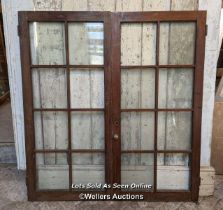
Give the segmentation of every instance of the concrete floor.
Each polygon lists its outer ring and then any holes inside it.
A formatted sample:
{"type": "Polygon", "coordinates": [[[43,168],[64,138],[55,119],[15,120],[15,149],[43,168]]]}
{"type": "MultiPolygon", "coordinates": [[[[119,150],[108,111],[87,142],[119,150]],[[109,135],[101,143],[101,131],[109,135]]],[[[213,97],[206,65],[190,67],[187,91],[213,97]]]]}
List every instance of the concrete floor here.
{"type": "Polygon", "coordinates": [[[125,210],[151,209],[158,210],[192,210],[196,209],[203,210],[223,210],[223,176],[217,176],[214,196],[208,197],[204,197],[200,198],[198,204],[191,202],[167,202],[169,203],[161,202],[121,202],[113,202],[109,201],[93,202],[86,201],[70,202],[28,202],[26,195],[25,172],[17,170],[15,166],[0,166],[0,210],[36,210],[34,209],[42,210],[52,210],[67,210],[71,209],[84,210],[99,210],[103,209],[110,210],[120,209],[125,210]]]}

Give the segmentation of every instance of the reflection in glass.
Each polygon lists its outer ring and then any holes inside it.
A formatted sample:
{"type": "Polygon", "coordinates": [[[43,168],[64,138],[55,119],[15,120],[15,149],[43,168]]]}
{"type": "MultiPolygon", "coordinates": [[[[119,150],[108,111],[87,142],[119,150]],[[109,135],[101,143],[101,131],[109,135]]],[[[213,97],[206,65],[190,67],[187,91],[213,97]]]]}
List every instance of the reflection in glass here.
{"type": "Polygon", "coordinates": [[[154,65],[156,60],[156,24],[154,23],[125,23],[121,25],[121,64],[124,65],[154,65]]]}
{"type": "Polygon", "coordinates": [[[71,117],[71,122],[72,142],[72,149],[104,149],[104,113],[102,112],[90,112],[84,111],[86,112],[82,112],[78,111],[80,112],[72,112],[71,117]]]}
{"type": "MultiPolygon", "coordinates": [[[[154,172],[153,168],[154,162],[154,158],[153,154],[133,154],[135,153],[130,154],[126,153],[121,155],[121,184],[126,184],[130,185],[134,183],[137,184],[153,185],[153,180],[154,172]]],[[[142,189],[137,188],[139,189],[129,189],[127,190],[138,191],[151,191],[151,189],[146,189],[140,188],[142,189]]]]}
{"type": "Polygon", "coordinates": [[[159,108],[192,108],[193,98],[193,69],[160,69],[159,72],[159,108]]]}
{"type": "Polygon", "coordinates": [[[47,154],[41,153],[37,153],[36,156],[36,161],[37,185],[37,189],[41,190],[54,189],[64,189],[68,190],[69,188],[69,169],[67,161],[67,154],[63,153],[45,153],[47,154]]]}
{"type": "Polygon", "coordinates": [[[67,149],[68,145],[68,124],[67,113],[65,112],[58,111],[56,112],[51,111],[47,112],[35,112],[34,115],[35,140],[36,149],[67,149]]]}
{"type": "Polygon", "coordinates": [[[69,23],[68,28],[69,49],[70,63],[70,64],[77,65],[93,65],[91,64],[99,65],[103,65],[104,61],[104,28],[103,23],[76,23],[72,22],[74,23],[69,23]]]}
{"type": "Polygon", "coordinates": [[[160,32],[159,59],[159,63],[163,65],[168,64],[194,64],[195,47],[196,27],[196,23],[194,22],[178,22],[172,23],[174,22],[171,22],[167,23],[161,23],[160,26],[160,32]]]}
{"type": "Polygon", "coordinates": [[[104,71],[100,69],[72,69],[70,72],[71,103],[71,107],[74,108],[104,108],[104,71]]]}
{"type": "Polygon", "coordinates": [[[122,112],[121,115],[121,146],[122,150],[146,150],[153,149],[154,147],[154,113],[150,112],[122,112]]]}
{"type": "Polygon", "coordinates": [[[33,66],[34,65],[61,65],[66,64],[65,43],[65,38],[64,23],[50,22],[34,22],[29,24],[30,36],[31,58],[33,66]]]}
{"type": "Polygon", "coordinates": [[[191,112],[159,112],[158,115],[158,132],[157,136],[158,140],[158,149],[163,150],[187,150],[191,149],[192,127],[192,116],[191,112]]]}
{"type": "Polygon", "coordinates": [[[157,189],[162,190],[189,190],[190,171],[189,164],[189,155],[187,154],[174,154],[166,153],[168,154],[159,153],[157,156],[157,189]]]}
{"type": "Polygon", "coordinates": [[[105,182],[105,155],[102,153],[73,153],[72,156],[72,177],[73,175],[72,183],[80,185],[80,184],[84,184],[86,185],[90,183],[93,184],[99,183],[104,184],[105,182]]]}
{"type": "Polygon", "coordinates": [[[40,69],[32,69],[32,80],[33,100],[34,108],[67,108],[67,86],[66,69],[54,68],[48,69],[46,68],[42,69],[38,68],[40,69]]]}
{"type": "Polygon", "coordinates": [[[123,70],[122,68],[121,73],[121,108],[125,109],[132,108],[154,108],[155,100],[155,70],[153,69],[145,69],[141,70],[136,69],[132,70],[123,70]]]}

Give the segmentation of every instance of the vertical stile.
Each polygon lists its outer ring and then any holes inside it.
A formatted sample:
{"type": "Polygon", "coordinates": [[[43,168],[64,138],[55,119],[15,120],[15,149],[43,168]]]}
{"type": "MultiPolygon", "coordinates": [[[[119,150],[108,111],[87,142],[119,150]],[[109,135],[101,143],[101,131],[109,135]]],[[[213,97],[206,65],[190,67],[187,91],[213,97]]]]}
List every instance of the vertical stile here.
{"type": "Polygon", "coordinates": [[[68,35],[68,23],[69,22],[65,21],[65,43],[66,53],[66,57],[67,81],[67,106],[68,112],[67,110],[68,116],[68,151],[67,156],[68,154],[67,160],[68,158],[69,172],[69,188],[70,192],[72,190],[71,185],[72,187],[72,162],[71,139],[71,115],[70,98],[70,75],[69,58],[69,52],[68,35]]]}
{"type": "MultiPolygon", "coordinates": [[[[112,122],[111,117],[111,66],[111,62],[110,58],[112,49],[108,47],[112,45],[111,44],[112,26],[111,21],[112,16],[110,12],[109,12],[105,14],[104,19],[104,23],[103,21],[104,27],[104,69],[103,67],[104,73],[104,85],[105,89],[104,90],[104,98],[105,102],[103,112],[104,110],[104,116],[105,124],[104,128],[105,134],[105,148],[104,152],[105,156],[105,182],[111,184],[112,182],[112,173],[111,175],[112,167],[112,141],[110,141],[111,137],[111,135],[110,126],[112,122]]],[[[111,193],[111,190],[107,189],[106,192],[111,193]]]]}
{"type": "Polygon", "coordinates": [[[154,192],[158,191],[157,190],[157,137],[158,119],[158,110],[157,112],[158,106],[158,92],[159,84],[159,52],[160,28],[160,23],[161,22],[157,21],[157,26],[156,43],[156,67],[157,65],[155,72],[155,110],[156,108],[155,115],[154,132],[154,192]]]}
{"type": "Polygon", "coordinates": [[[205,50],[205,42],[206,16],[206,12],[201,12],[199,16],[197,16],[197,20],[196,27],[197,25],[196,36],[195,66],[194,77],[194,82],[193,109],[194,107],[193,118],[192,146],[191,169],[191,200],[196,201],[198,200],[199,193],[200,177],[200,162],[201,140],[201,129],[202,109],[203,87],[203,73],[205,50]]]}

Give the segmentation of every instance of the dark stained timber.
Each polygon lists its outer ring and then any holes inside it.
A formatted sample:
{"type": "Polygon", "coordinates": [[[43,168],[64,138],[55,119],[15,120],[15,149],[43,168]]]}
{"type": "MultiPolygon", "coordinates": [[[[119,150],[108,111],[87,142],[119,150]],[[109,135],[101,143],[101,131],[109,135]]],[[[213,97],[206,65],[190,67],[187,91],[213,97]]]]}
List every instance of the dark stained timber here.
{"type": "MultiPolygon", "coordinates": [[[[19,16],[21,59],[23,83],[24,115],[25,123],[25,137],[27,172],[27,186],[28,200],[33,201],[54,200],[80,200],[79,195],[83,191],[73,191],[71,187],[73,176],[72,154],[90,155],[105,154],[105,159],[104,163],[105,171],[105,182],[109,184],[117,183],[121,184],[121,155],[129,153],[139,155],[150,154],[154,156],[153,175],[153,192],[140,192],[146,201],[197,201],[199,193],[200,175],[201,124],[203,85],[203,70],[204,64],[206,12],[202,11],[140,12],[120,12],[116,13],[106,12],[60,12],[38,11],[34,12],[28,11],[20,11],[19,16]],[[192,22],[196,24],[196,44],[195,49],[194,64],[188,65],[161,65],[159,56],[160,52],[160,25],[165,22],[175,22],[179,23],[188,22],[192,22]],[[104,65],[71,65],[69,59],[69,49],[68,24],[72,22],[82,23],[87,22],[104,24],[104,65]],[[29,25],[32,22],[59,22],[64,24],[64,39],[66,58],[64,65],[32,65],[31,60],[29,25]],[[151,23],[156,24],[156,61],[154,65],[121,65],[121,25],[124,23],[151,23]],[[159,83],[159,74],[162,69],[174,69],[185,69],[183,70],[193,69],[194,78],[193,83],[193,106],[189,108],[170,108],[160,109],[158,105],[159,83]],[[34,108],[33,101],[34,96],[33,92],[32,73],[34,68],[42,72],[46,69],[55,69],[62,68],[66,69],[67,97],[67,107],[63,108],[34,108]],[[151,70],[155,70],[155,107],[142,109],[136,108],[121,108],[121,73],[122,69],[133,71],[138,69],[151,70]],[[72,71],[79,70],[87,71],[98,69],[104,72],[104,108],[71,108],[70,68],[72,71]],[[192,126],[191,149],[170,149],[157,149],[158,135],[158,114],[161,112],[191,112],[192,116],[192,126]],[[121,149],[121,113],[125,112],[149,112],[154,113],[154,148],[150,149],[121,149]],[[72,142],[71,111],[82,112],[104,112],[104,132],[104,149],[73,149],[72,142]],[[35,148],[36,141],[34,116],[35,112],[60,112],[62,111],[66,112],[68,125],[67,130],[67,135],[68,143],[67,148],[55,149],[42,148],[40,149],[35,148]],[[157,189],[157,153],[174,155],[178,153],[189,156],[190,176],[190,186],[189,190],[161,190],[157,189]],[[67,154],[67,158],[69,177],[69,186],[67,190],[38,190],[36,184],[38,173],[36,161],[36,154],[53,155],[67,154]]],[[[108,190],[99,192],[90,191],[94,194],[111,194],[116,193],[121,195],[127,193],[119,190],[110,189],[108,190]]],[[[132,195],[140,193],[131,191],[132,195]]]]}

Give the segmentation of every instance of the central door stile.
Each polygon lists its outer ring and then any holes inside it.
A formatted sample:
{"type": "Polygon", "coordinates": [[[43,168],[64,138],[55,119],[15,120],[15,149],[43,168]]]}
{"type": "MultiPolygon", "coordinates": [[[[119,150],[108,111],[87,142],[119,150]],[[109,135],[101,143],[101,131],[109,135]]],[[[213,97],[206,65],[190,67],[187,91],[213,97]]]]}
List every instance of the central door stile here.
{"type": "Polygon", "coordinates": [[[112,24],[112,58],[111,56],[112,64],[112,136],[111,136],[113,144],[113,150],[112,148],[113,158],[113,183],[116,183],[121,184],[121,120],[120,116],[121,110],[121,85],[120,87],[121,82],[120,67],[121,66],[120,61],[121,54],[120,43],[121,34],[120,25],[120,19],[118,14],[113,13],[111,14],[112,24]]]}
{"type": "Polygon", "coordinates": [[[69,51],[68,34],[68,23],[69,22],[65,21],[65,41],[66,59],[66,63],[67,69],[66,67],[67,75],[67,104],[68,112],[67,110],[68,118],[68,148],[67,157],[69,168],[69,191],[73,190],[72,189],[72,151],[71,153],[72,148],[72,144],[71,123],[71,104],[70,99],[71,101],[70,92],[70,69],[69,64],[70,66],[69,55],[69,51]]]}
{"type": "MultiPolygon", "coordinates": [[[[113,148],[111,135],[112,111],[111,97],[112,89],[112,63],[111,59],[112,55],[112,13],[110,12],[105,12],[104,19],[104,35],[105,33],[104,42],[104,70],[105,68],[104,75],[104,83],[105,91],[104,95],[105,101],[105,150],[105,180],[106,184],[111,185],[113,181],[113,172],[112,174],[113,168],[113,159],[112,148],[113,148]]],[[[113,189],[109,188],[107,190],[107,194],[112,194],[112,190],[113,189]]]]}

